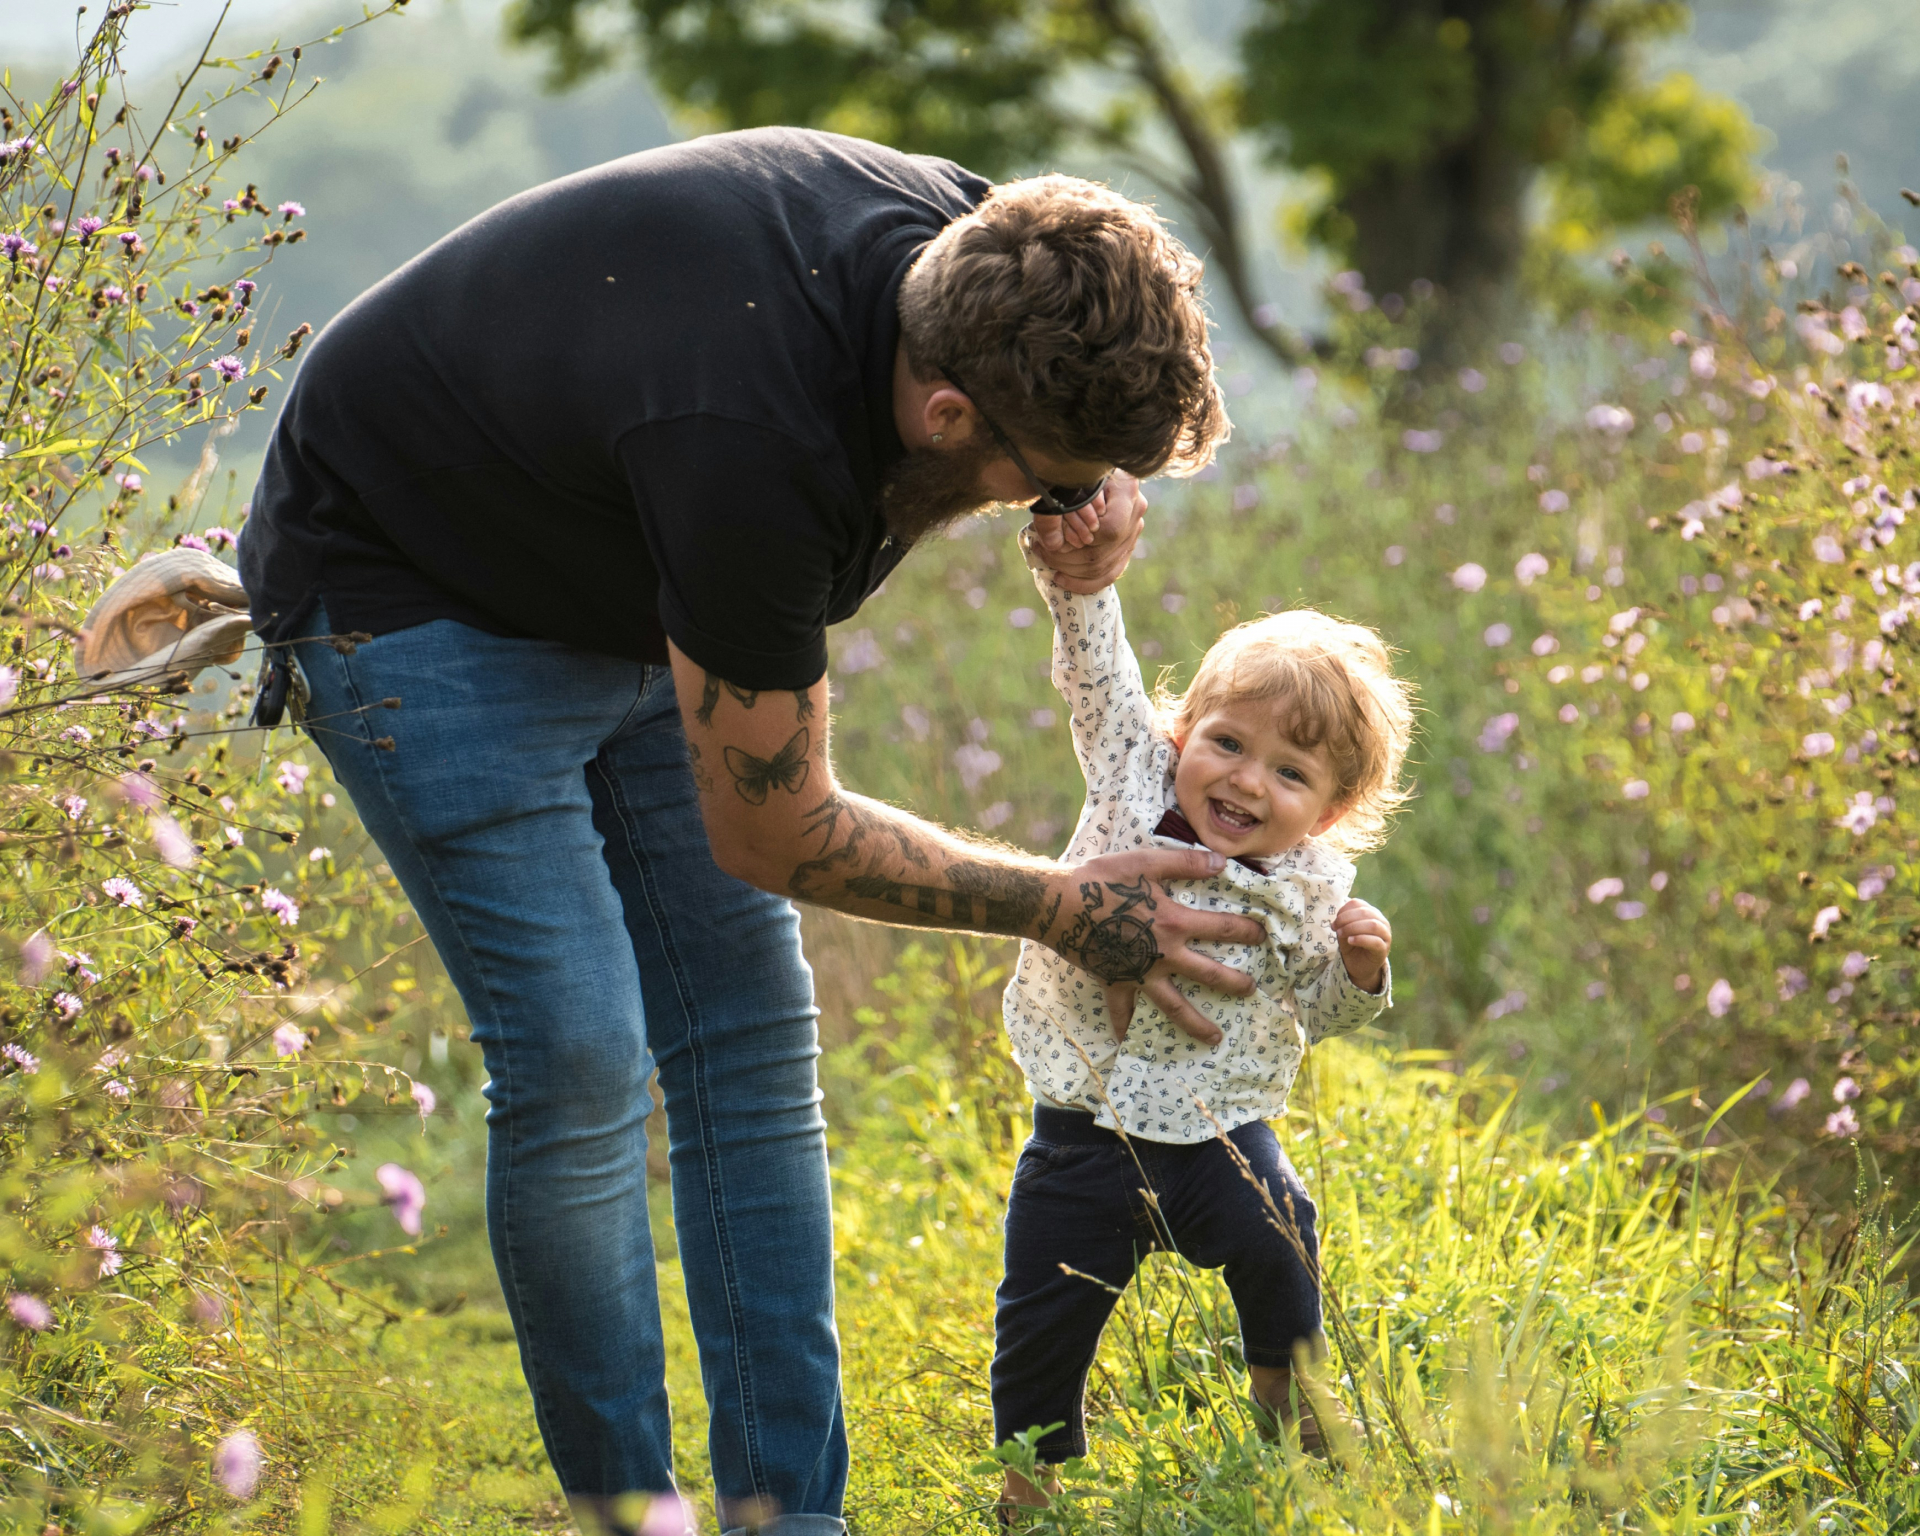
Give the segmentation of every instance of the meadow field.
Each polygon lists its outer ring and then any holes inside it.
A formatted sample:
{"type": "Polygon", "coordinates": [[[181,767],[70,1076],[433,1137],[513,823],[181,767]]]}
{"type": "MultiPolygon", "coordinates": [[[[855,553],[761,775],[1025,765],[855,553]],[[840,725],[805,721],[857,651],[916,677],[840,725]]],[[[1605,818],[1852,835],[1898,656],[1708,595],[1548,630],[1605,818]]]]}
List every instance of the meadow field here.
{"type": "MultiPolygon", "coordinates": [[[[1722,236],[1682,228],[1442,370],[1418,358],[1422,306],[1336,279],[1327,355],[1281,379],[1235,385],[1236,439],[1198,480],[1162,486],[1122,592],[1140,657],[1179,680],[1224,625],[1302,603],[1378,625],[1422,691],[1416,799],[1358,887],[1395,922],[1395,1007],[1370,1031],[1315,1051],[1280,1133],[1323,1214],[1330,1353],[1319,1384],[1353,1420],[1324,1463],[1253,1433],[1231,1310],[1217,1276],[1157,1257],[1117,1313],[1090,1390],[1094,1444],[1036,1530],[1087,1533],[1920,1532],[1920,1319],[1910,1295],[1920,904],[1912,663],[1919,616],[1920,254],[1843,195],[1825,224],[1786,208],[1722,236]]],[[[269,409],[304,335],[252,330],[275,263],[303,239],[299,203],[255,195],[218,136],[169,135],[165,178],[140,178],[98,93],[105,53],[32,119],[42,151],[0,162],[0,322],[14,360],[0,465],[5,841],[0,846],[0,1525],[23,1532],[556,1532],[569,1527],[536,1433],[482,1231],[483,1069],[442,971],[311,738],[247,729],[253,656],[198,681],[102,693],[75,675],[71,640],[100,589],[150,548],[230,549],[248,491],[219,461],[232,417],[269,409]],[[142,456],[170,446],[199,456],[182,483],[164,483],[142,456]]],[[[1009,947],[809,916],[835,1174],[840,1310],[858,1536],[981,1528],[1001,1469],[1031,1448],[991,1445],[985,1385],[1005,1188],[1030,1108],[999,1031],[1009,947]]],[[[1046,614],[1014,549],[1011,513],[930,539],[833,643],[835,761],[851,786],[1040,853],[1059,851],[1081,784],[1047,672],[1046,614]]],[[[702,1404],[660,1159],[653,1188],[683,1487],[707,1518],[702,1404]]],[[[241,60],[211,85],[270,117],[303,89],[298,57],[241,60]]]]}

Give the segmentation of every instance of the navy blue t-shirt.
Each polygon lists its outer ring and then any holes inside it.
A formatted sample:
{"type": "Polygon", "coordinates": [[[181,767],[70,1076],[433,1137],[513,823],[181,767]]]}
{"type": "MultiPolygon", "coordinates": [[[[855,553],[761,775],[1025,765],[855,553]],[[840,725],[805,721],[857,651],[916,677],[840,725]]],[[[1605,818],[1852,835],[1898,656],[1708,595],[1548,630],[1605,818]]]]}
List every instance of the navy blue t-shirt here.
{"type": "Polygon", "coordinates": [[[320,599],[335,631],[380,634],[443,618],[644,661],[665,662],[667,637],[701,666],[745,688],[805,688],[826,671],[825,627],[851,616],[905,552],[888,534],[877,497],[883,477],[904,452],[891,411],[899,282],[927,241],[985,197],[989,183],[956,165],[822,132],[770,129],[714,136],[621,159],[513,197],[460,228],[358,298],[317,336],[276,425],[239,553],[259,632],[284,641],[320,599]]]}

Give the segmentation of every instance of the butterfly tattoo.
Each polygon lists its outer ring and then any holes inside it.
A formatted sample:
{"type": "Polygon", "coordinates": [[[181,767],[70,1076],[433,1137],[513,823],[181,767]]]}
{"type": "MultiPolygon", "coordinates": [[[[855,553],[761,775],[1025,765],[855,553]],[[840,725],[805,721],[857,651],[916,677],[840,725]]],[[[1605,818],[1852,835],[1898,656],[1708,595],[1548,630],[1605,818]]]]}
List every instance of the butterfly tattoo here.
{"type": "Polygon", "coordinates": [[[724,760],[741,796],[753,805],[764,805],[771,789],[777,786],[793,794],[799,793],[807,782],[810,771],[810,730],[803,725],[770,760],[759,758],[732,746],[725,747],[724,760]]]}

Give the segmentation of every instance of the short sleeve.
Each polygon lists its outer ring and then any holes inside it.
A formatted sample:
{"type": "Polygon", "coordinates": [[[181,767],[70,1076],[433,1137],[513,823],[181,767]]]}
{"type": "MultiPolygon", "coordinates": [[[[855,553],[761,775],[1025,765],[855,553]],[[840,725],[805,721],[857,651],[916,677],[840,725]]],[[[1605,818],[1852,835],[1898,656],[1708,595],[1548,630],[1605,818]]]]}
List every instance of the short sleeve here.
{"type": "Polygon", "coordinates": [[[826,627],[839,590],[860,576],[865,533],[858,496],[842,469],[778,431],[701,414],[637,427],[621,438],[620,455],[631,484],[640,525],[659,575],[658,606],[661,625],[674,644],[697,664],[745,689],[802,689],[817,683],[827,669],[826,627]]]}

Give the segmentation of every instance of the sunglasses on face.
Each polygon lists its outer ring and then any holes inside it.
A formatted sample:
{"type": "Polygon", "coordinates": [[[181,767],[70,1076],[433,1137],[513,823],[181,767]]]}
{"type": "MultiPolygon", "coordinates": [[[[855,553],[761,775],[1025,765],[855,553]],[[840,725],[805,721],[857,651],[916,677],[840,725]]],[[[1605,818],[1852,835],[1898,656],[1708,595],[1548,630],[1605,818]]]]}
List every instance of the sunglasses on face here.
{"type": "Polygon", "coordinates": [[[1061,515],[1083,509],[1101,494],[1111,476],[1105,475],[1090,485],[1060,485],[1046,482],[1034,471],[1010,437],[979,405],[976,396],[952,371],[943,368],[940,375],[973,402],[975,411],[995,442],[1023,474],[1038,495],[1029,510],[1035,514],[1061,515]]]}

